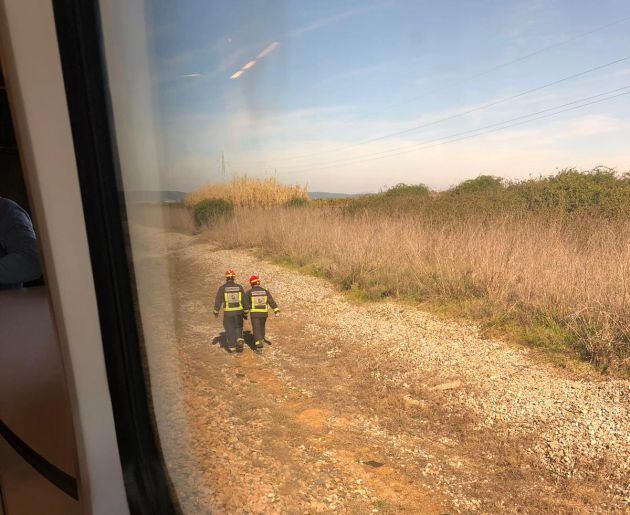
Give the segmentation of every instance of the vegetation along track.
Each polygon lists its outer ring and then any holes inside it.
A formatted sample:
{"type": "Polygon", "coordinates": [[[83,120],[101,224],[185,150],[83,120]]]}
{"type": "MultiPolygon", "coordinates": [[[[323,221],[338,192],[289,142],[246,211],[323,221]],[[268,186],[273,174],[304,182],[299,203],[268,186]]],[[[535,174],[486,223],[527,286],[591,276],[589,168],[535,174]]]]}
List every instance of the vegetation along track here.
{"type": "Polygon", "coordinates": [[[167,262],[173,291],[152,292],[143,308],[154,400],[167,465],[186,511],[192,513],[469,513],[622,513],[629,508],[630,484],[630,381],[578,377],[538,361],[523,348],[480,337],[476,326],[442,321],[414,308],[395,302],[353,304],[328,283],[263,261],[252,251],[224,251],[196,236],[136,228],[144,244],[136,256],[140,276],[167,262]],[[229,355],[214,341],[223,328],[211,315],[211,301],[227,266],[235,267],[242,281],[249,273],[259,273],[280,304],[283,315],[267,324],[271,344],[258,354],[247,347],[242,355],[229,355]],[[175,331],[166,326],[168,306],[174,306],[175,331]],[[159,357],[165,340],[174,343],[172,356],[159,357]],[[165,240],[166,248],[153,243],[165,240]]]}

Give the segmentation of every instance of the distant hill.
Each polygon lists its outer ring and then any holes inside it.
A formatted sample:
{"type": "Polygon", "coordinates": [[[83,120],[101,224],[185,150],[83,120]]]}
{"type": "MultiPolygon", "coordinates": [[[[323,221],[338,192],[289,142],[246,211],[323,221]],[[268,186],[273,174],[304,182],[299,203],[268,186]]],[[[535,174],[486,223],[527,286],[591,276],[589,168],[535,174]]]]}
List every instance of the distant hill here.
{"type": "Polygon", "coordinates": [[[186,197],[187,193],[179,191],[137,191],[132,191],[126,192],[127,199],[133,202],[152,203],[166,203],[183,202],[184,198],[186,197]]]}
{"type": "Polygon", "coordinates": [[[312,200],[323,199],[334,199],[349,198],[353,198],[360,197],[366,194],[350,194],[342,193],[320,192],[308,192],[309,196],[312,200]]]}

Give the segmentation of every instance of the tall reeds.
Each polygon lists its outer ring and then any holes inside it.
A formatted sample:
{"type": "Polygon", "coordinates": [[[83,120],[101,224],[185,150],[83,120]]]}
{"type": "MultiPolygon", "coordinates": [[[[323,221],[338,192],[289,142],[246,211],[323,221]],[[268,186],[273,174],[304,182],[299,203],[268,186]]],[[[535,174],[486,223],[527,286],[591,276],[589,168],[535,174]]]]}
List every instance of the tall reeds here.
{"type": "Polygon", "coordinates": [[[212,183],[201,187],[188,194],[184,202],[187,206],[191,207],[204,200],[224,199],[229,201],[236,207],[254,207],[267,208],[288,203],[297,199],[307,201],[309,197],[306,188],[296,185],[283,185],[274,178],[258,179],[242,176],[234,179],[228,183],[212,183]]]}

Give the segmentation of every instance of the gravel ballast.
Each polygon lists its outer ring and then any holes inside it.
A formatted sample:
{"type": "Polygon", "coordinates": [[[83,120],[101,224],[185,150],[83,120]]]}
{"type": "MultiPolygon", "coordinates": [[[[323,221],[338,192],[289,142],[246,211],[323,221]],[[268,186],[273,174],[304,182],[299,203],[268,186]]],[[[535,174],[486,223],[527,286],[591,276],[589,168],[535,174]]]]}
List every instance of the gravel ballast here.
{"type": "Polygon", "coordinates": [[[525,348],[482,337],[476,325],[448,321],[399,302],[355,303],[326,281],[260,260],[255,251],[219,250],[199,237],[142,230],[147,246],[137,256],[147,275],[167,257],[171,303],[147,300],[142,317],[154,325],[147,343],[151,376],[174,373],[178,380],[155,380],[156,417],[165,444],[175,447],[173,433],[184,434],[186,458],[172,448],[165,453],[176,488],[195,510],[260,513],[335,512],[410,512],[408,482],[415,482],[419,493],[414,502],[426,502],[424,511],[474,512],[501,511],[588,513],[624,512],[630,505],[630,381],[578,376],[540,360],[525,348]],[[221,322],[210,317],[212,296],[227,266],[236,268],[241,279],[257,272],[283,309],[280,320],[270,320],[268,332],[273,343],[258,354],[248,349],[241,356],[230,356],[211,340],[221,332],[221,322]],[[505,476],[505,484],[493,492],[492,477],[485,473],[505,476]],[[162,332],[159,325],[169,323],[164,311],[172,311],[172,328],[162,332]],[[209,472],[228,474],[232,479],[217,483],[209,472]],[[283,435],[285,444],[282,452],[271,435],[283,435]],[[500,449],[514,450],[513,462],[507,462],[500,449]],[[240,487],[244,475],[252,480],[254,488],[240,487]],[[169,347],[169,365],[157,355],[169,347]],[[511,498],[503,489],[518,488],[521,493],[511,498]],[[176,424],[160,414],[177,412],[176,424]],[[151,238],[165,240],[165,246],[153,245],[151,238]],[[177,395],[159,392],[181,387],[177,395]]]}

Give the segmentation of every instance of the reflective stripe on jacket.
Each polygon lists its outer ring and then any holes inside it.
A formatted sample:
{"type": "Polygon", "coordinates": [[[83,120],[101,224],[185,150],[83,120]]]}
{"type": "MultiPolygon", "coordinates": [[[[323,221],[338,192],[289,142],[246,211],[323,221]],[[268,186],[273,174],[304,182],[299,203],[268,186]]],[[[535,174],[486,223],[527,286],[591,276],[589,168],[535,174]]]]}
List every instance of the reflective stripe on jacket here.
{"type": "Polygon", "coordinates": [[[250,308],[252,316],[267,316],[270,307],[276,312],[280,311],[270,292],[261,286],[254,286],[246,293],[246,301],[250,308]]]}
{"type": "Polygon", "coordinates": [[[238,311],[243,310],[243,293],[239,287],[236,286],[232,287],[226,287],[224,290],[224,311],[238,311]]]}
{"type": "Polygon", "coordinates": [[[247,313],[249,310],[249,303],[242,286],[232,280],[229,280],[219,288],[215,299],[214,312],[218,314],[222,307],[226,316],[247,313]]]}
{"type": "Polygon", "coordinates": [[[268,313],[268,297],[265,291],[251,291],[251,313],[268,313]]]}

